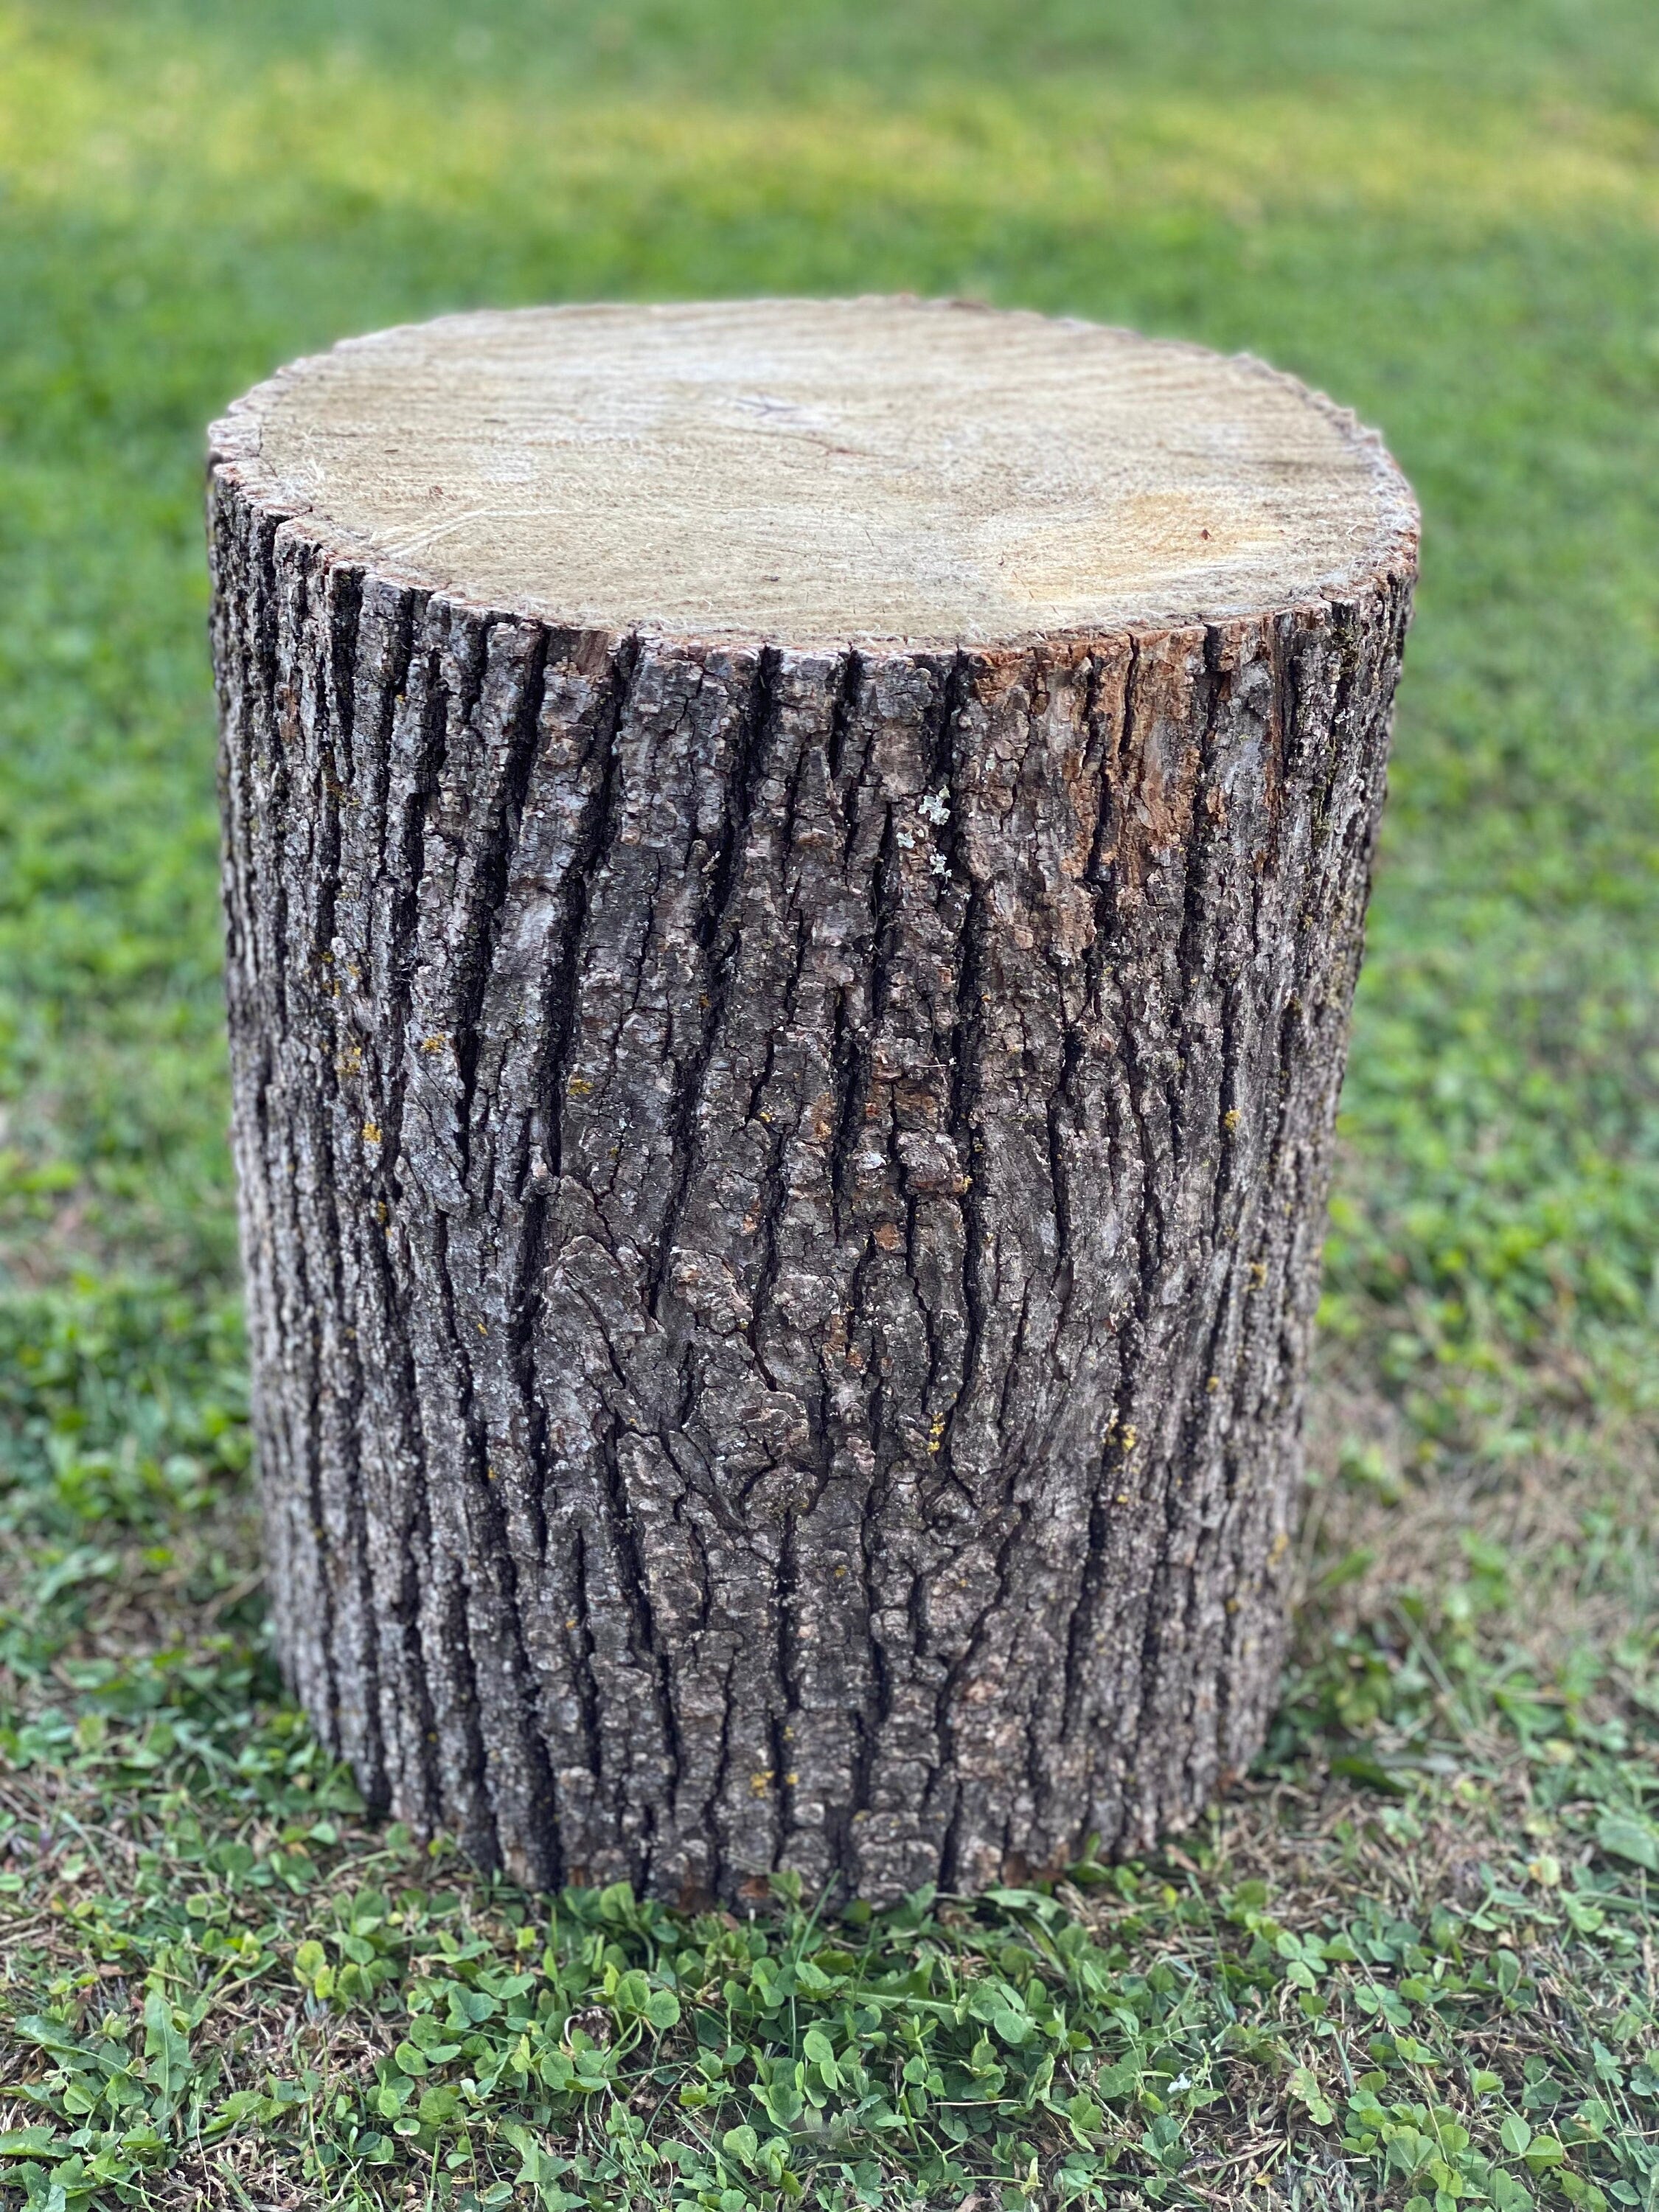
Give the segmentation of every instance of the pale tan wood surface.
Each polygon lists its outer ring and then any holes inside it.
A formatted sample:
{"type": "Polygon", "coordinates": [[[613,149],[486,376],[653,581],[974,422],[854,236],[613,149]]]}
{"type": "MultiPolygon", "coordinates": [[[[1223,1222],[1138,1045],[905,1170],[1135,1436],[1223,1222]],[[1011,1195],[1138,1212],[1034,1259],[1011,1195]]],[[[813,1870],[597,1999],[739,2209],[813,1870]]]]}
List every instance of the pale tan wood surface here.
{"type": "Polygon", "coordinates": [[[1224,618],[1342,592],[1395,561],[1416,526],[1408,492],[1376,439],[1343,411],[1260,363],[1097,326],[954,304],[878,300],[553,308],[462,315],[357,339],[284,371],[232,408],[215,444],[259,504],[305,515],[317,533],[386,576],[566,626],[810,645],[888,641],[935,647],[1224,618]]]}

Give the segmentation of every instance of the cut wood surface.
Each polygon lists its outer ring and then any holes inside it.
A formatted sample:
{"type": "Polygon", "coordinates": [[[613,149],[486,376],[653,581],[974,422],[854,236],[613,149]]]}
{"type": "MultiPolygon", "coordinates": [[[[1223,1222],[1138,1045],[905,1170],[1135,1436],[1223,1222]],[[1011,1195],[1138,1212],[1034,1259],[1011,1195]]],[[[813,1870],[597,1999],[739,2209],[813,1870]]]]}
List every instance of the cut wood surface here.
{"type": "Polygon", "coordinates": [[[217,449],[259,503],[310,517],[319,542],[410,586],[565,626],[841,648],[849,642],[1005,646],[1068,632],[1224,617],[1346,587],[1398,559],[1416,526],[1408,495],[1377,442],[1345,415],[1259,364],[1095,326],[954,306],[874,301],[583,308],[464,316],[374,335],[279,374],[217,426],[217,449]]]}
{"type": "Polygon", "coordinates": [[[878,300],[477,313],[357,341],[279,374],[216,427],[210,507],[222,722],[231,1043],[258,1431],[279,1644],[297,1692],[374,1802],[534,1883],[627,1878],[675,1898],[736,1895],[782,1866],[886,1899],[928,1880],[968,1888],[1060,1866],[1088,1841],[1131,1850],[1190,1817],[1258,1746],[1276,1683],[1327,1169],[1417,544],[1410,493],[1373,435],[1261,365],[1085,325],[963,307],[878,300]]]}

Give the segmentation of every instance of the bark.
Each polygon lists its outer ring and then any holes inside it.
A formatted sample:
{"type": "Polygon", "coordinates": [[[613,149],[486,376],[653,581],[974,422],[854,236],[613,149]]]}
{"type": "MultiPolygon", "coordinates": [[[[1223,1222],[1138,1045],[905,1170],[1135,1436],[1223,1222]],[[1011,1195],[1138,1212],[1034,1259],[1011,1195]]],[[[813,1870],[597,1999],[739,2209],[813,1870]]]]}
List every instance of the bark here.
{"type": "Polygon", "coordinates": [[[535,1886],[623,1878],[677,1899],[731,1897],[781,1867],[884,1900],[927,1881],[969,1889],[1060,1867],[1085,1845],[1135,1851],[1190,1818],[1260,1745],[1282,1654],[1304,1367],[1336,1104],[1411,579],[1403,562],[1353,591],[1248,618],[969,651],[812,652],[552,628],[378,575],[218,470],[210,491],[235,1124],[272,1605],[292,1686],[371,1802],[535,1886]]]}

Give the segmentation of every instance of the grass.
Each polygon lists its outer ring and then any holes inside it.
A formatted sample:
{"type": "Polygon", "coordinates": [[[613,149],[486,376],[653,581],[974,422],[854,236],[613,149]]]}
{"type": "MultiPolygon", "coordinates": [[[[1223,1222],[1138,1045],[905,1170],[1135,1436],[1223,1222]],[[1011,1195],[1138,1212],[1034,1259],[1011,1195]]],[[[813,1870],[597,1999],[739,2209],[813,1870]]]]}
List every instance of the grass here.
{"type": "Polygon", "coordinates": [[[1637,0],[1160,0],[597,3],[185,0],[0,3],[0,2203],[51,2212],[106,2206],[1658,2206],[1659,1628],[1652,1504],[1659,1460],[1659,62],[1637,0]],[[275,1680],[261,1624],[227,1164],[199,484],[203,422],[274,362],[348,331],[477,301],[885,289],[967,292],[1252,348],[1380,422],[1424,498],[1426,558],[1346,1108],[1312,1443],[1297,1655],[1257,1771],[1162,1859],[971,1903],[923,1894],[877,1918],[782,1887],[771,1909],[685,1921],[617,1891],[535,1899],[364,1820],[275,1680]]]}

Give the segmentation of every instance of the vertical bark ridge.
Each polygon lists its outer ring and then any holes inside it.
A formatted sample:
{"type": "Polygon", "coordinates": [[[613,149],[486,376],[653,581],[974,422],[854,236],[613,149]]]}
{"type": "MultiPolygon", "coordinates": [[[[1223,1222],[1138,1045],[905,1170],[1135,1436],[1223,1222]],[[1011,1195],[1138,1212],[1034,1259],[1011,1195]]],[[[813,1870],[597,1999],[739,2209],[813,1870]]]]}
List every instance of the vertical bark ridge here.
{"type": "Polygon", "coordinates": [[[362,1383],[343,1256],[335,1137],[338,1084],[337,916],[342,886],[341,763],[351,744],[351,705],[335,688],[338,668],[355,651],[359,577],[350,569],[325,568],[301,538],[285,534],[278,542],[278,560],[289,580],[279,643],[297,708],[287,738],[296,804],[288,843],[289,915],[301,918],[289,956],[289,977],[307,993],[307,1015],[291,1028],[291,1125],[301,1138],[295,1196],[306,1220],[304,1292],[316,1337],[317,1433],[313,1508],[327,1536],[337,1747],[357,1771],[371,1805],[384,1804],[387,1788],[380,1728],[378,1657],[373,1610],[363,1604],[367,1534],[356,1464],[362,1383]]]}
{"type": "Polygon", "coordinates": [[[929,1878],[971,1887],[1061,1864],[1090,1836],[1126,1850],[1189,1817],[1259,1740],[1278,1667],[1301,1382],[1329,1147],[1409,586],[1403,574],[1343,603],[999,651],[798,651],[554,629],[395,583],[261,511],[221,477],[211,499],[236,1143],[277,1632],[295,1688],[375,1799],[533,1884],[625,1877],[678,1899],[738,1895],[783,1865],[887,1898],[929,1878]]]}
{"type": "Polygon", "coordinates": [[[363,596],[362,570],[337,564],[316,579],[326,596],[326,652],[317,676],[323,690],[317,718],[328,736],[318,761],[327,793],[332,883],[317,927],[330,967],[331,1016],[321,1064],[321,1133],[327,1172],[318,1198],[325,1211],[321,1230],[332,1255],[331,1303],[337,1311],[338,1389],[337,1487],[349,1561],[349,1611],[358,1626],[360,1698],[352,1740],[343,1730],[343,1744],[372,1809],[383,1809],[391,1797],[384,1727],[386,1698],[369,1528],[358,1454],[365,1388],[350,1240],[342,1212],[347,1200],[340,1146],[342,1088],[349,1067],[341,965],[340,908],[349,896],[350,851],[343,805],[357,746],[356,674],[363,596]]]}
{"type": "Polygon", "coordinates": [[[319,1311],[311,1292],[312,1262],[321,1256],[308,1246],[302,1178],[315,1138],[307,1062],[314,1042],[315,950],[305,939],[311,826],[293,788],[302,767],[301,705],[294,665],[295,617],[303,619],[303,589],[283,526],[261,545],[262,590],[270,595],[270,708],[256,764],[255,865],[260,879],[258,908],[265,939],[260,966],[276,1022],[276,1045],[264,1118],[276,1279],[273,1302],[286,1386],[281,1398],[287,1446],[300,1478],[288,1514],[295,1592],[296,1676],[311,1683],[307,1700],[331,1749],[341,1747],[339,1651],[336,1638],[333,1564],[325,1543],[325,1476],[319,1435],[319,1311]]]}
{"type": "Polygon", "coordinates": [[[421,606],[373,578],[360,579],[351,661],[337,655],[338,696],[351,689],[344,751],[341,878],[336,905],[337,1085],[334,1157],[345,1273],[362,1390],[356,1489],[363,1521],[368,1593],[361,1601],[375,1625],[380,1737],[389,1770],[401,1778],[400,1802],[427,1826],[440,1819],[436,1718],[420,1625],[421,1595],[431,1549],[413,1364],[395,1251],[395,1174],[400,1151],[404,964],[387,940],[410,872],[409,799],[398,798],[398,732],[411,678],[421,606]]]}
{"type": "Polygon", "coordinates": [[[725,781],[720,823],[712,851],[702,864],[708,887],[693,934],[707,961],[705,987],[700,994],[701,1028],[680,1079],[669,1146],[676,1166],[672,1188],[656,1236],[658,1247],[648,1282],[648,1301],[655,1316],[672,1255],[673,1241],[696,1170],[703,1085],[721,1029],[737,943],[732,909],[740,887],[757,769],[773,734],[775,678],[779,657],[775,648],[763,648],[738,676],[748,676],[748,696],[738,708],[736,739],[725,781]]]}
{"type": "Polygon", "coordinates": [[[497,1396],[504,1415],[494,1425],[489,1446],[502,1504],[493,1545],[512,1564],[520,1683],[540,1808],[532,1836],[541,1879],[554,1883],[567,1875],[563,1783],[591,1754],[595,1696],[574,1626],[580,1611],[570,1570],[550,1608],[546,1585],[564,1566],[551,1555],[546,1480],[550,1456],[547,1411],[536,1377],[536,1343],[548,1247],[550,1200],[558,1172],[558,1115],[549,1112],[571,1036],[573,980],[589,889],[609,803],[616,731],[632,660],[627,650],[613,654],[602,641],[574,635],[544,649],[537,712],[537,756],[525,764],[521,826],[505,880],[500,939],[478,1021],[492,1043],[489,1076],[474,1099],[495,1139],[492,1190],[506,1230],[502,1267],[511,1286],[507,1325],[490,1346],[501,1370],[497,1396]]]}

